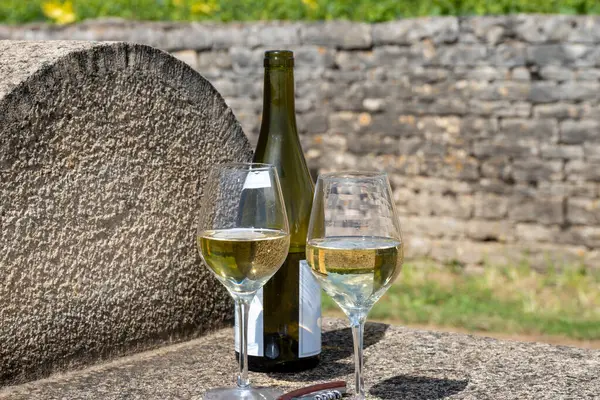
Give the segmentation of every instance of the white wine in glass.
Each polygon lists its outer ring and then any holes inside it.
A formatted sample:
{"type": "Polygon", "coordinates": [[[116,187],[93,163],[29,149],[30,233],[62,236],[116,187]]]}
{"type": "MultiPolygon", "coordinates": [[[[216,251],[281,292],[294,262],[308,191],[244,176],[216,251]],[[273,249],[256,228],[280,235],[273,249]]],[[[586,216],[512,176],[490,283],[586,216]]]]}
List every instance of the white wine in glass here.
{"type": "Polygon", "coordinates": [[[210,230],[203,231],[198,237],[198,245],[205,262],[221,282],[229,289],[237,293],[254,292],[264,285],[277,269],[281,266],[287,255],[289,243],[289,234],[280,230],[245,228],[231,228],[233,229],[210,230]]]}
{"type": "Polygon", "coordinates": [[[336,302],[349,318],[353,333],[355,356],[355,399],[364,399],[363,368],[363,358],[362,354],[364,326],[368,312],[394,281],[400,272],[403,261],[403,245],[400,227],[386,174],[378,172],[345,172],[320,175],[317,181],[307,240],[307,262],[326,293],[336,302]]]}
{"type": "Polygon", "coordinates": [[[210,172],[201,203],[197,240],[198,248],[203,261],[230,293],[236,304],[241,347],[239,372],[237,380],[237,387],[212,389],[204,394],[203,399],[216,399],[273,400],[281,394],[280,390],[269,388],[257,388],[250,386],[248,375],[247,334],[249,305],[257,291],[271,278],[284,262],[288,253],[290,238],[287,216],[284,202],[276,169],[271,164],[224,164],[213,167],[210,172]]]}
{"type": "Polygon", "coordinates": [[[402,263],[402,246],[400,241],[395,239],[364,236],[359,237],[345,236],[317,239],[310,242],[307,251],[307,257],[314,273],[318,278],[323,288],[347,314],[353,311],[368,310],[385,292],[390,283],[395,279],[400,270],[402,263]]]}

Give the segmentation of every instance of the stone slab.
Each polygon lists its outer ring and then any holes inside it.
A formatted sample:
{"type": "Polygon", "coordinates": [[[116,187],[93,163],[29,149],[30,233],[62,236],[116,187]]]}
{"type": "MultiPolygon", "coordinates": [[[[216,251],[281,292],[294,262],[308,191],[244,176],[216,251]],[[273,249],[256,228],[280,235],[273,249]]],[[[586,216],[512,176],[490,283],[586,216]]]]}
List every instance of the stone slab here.
{"type": "Polygon", "coordinates": [[[249,161],[252,149],[233,113],[212,85],[187,65],[164,52],[147,46],[121,43],[0,41],[0,384],[36,379],[52,372],[193,337],[221,326],[233,316],[227,292],[201,264],[194,240],[198,204],[210,165],[227,161],[249,161]]]}
{"type": "MultiPolygon", "coordinates": [[[[365,379],[369,399],[561,399],[591,399],[600,392],[600,351],[535,343],[504,341],[467,335],[416,330],[368,322],[365,335],[365,379]]],[[[233,328],[226,328],[196,340],[120,359],[80,371],[54,376],[43,380],[0,390],[0,399],[22,400],[85,399],[94,400],[131,399],[201,399],[204,391],[212,387],[233,385],[236,369],[233,347],[233,328]]],[[[348,381],[348,388],[353,389],[352,339],[347,321],[325,318],[324,322],[322,362],[316,369],[296,374],[265,374],[251,373],[251,380],[255,385],[274,386],[289,390],[318,382],[342,379],[348,381]]]]}

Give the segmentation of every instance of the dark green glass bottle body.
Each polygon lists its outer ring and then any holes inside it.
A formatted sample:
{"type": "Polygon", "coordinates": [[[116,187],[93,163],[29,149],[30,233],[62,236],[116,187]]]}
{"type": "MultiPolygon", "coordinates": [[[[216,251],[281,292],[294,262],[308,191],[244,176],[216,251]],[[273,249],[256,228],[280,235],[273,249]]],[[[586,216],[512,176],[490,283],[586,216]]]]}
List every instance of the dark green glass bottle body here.
{"type": "Polygon", "coordinates": [[[293,53],[289,51],[271,51],[265,53],[264,97],[261,129],[254,158],[255,162],[268,163],[276,166],[285,200],[291,235],[289,253],[284,263],[275,275],[268,281],[251,306],[249,325],[249,369],[255,371],[293,372],[312,368],[318,364],[321,350],[321,323],[320,288],[307,266],[303,266],[301,262],[305,259],[306,238],[314,191],[314,185],[303,154],[296,127],[294,95],[293,53]],[[262,305],[262,315],[255,309],[262,305]]]}

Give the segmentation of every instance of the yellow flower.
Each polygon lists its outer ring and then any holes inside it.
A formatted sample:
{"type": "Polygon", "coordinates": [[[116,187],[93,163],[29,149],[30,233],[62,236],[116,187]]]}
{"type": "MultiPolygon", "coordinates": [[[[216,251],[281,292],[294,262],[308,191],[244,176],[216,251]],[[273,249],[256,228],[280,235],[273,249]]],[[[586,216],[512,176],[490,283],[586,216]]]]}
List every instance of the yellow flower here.
{"type": "Polygon", "coordinates": [[[42,10],[45,16],[59,24],[66,24],[74,22],[76,19],[76,15],[73,9],[72,1],[68,0],[62,3],[58,1],[48,1],[42,4],[42,10]]]}
{"type": "Polygon", "coordinates": [[[304,5],[312,10],[315,10],[318,6],[317,0],[302,0],[302,2],[304,5]]]}
{"type": "Polygon", "coordinates": [[[209,1],[201,2],[197,2],[192,4],[191,7],[191,12],[194,14],[201,14],[210,15],[216,11],[219,10],[219,6],[216,1],[217,0],[207,0],[209,1]]]}

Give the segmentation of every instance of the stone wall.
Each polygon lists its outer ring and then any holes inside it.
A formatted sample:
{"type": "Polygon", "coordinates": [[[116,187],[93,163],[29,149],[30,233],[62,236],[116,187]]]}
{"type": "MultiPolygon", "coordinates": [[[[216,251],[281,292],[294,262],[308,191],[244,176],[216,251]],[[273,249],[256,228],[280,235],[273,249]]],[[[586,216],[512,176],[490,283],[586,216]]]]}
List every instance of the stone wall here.
{"type": "Polygon", "coordinates": [[[55,39],[120,40],[141,42],[169,51],[204,75],[226,99],[252,141],[256,141],[262,105],[262,52],[271,48],[289,48],[296,52],[297,117],[308,162],[314,172],[347,168],[382,169],[389,171],[411,257],[425,255],[441,260],[471,264],[516,262],[524,258],[537,267],[584,264],[591,268],[600,266],[600,17],[547,16],[518,16],[503,17],[435,18],[397,21],[373,25],[351,22],[212,24],[134,23],[117,20],[94,21],[66,27],[35,25],[16,27],[0,26],[0,39],[55,39]]]}

